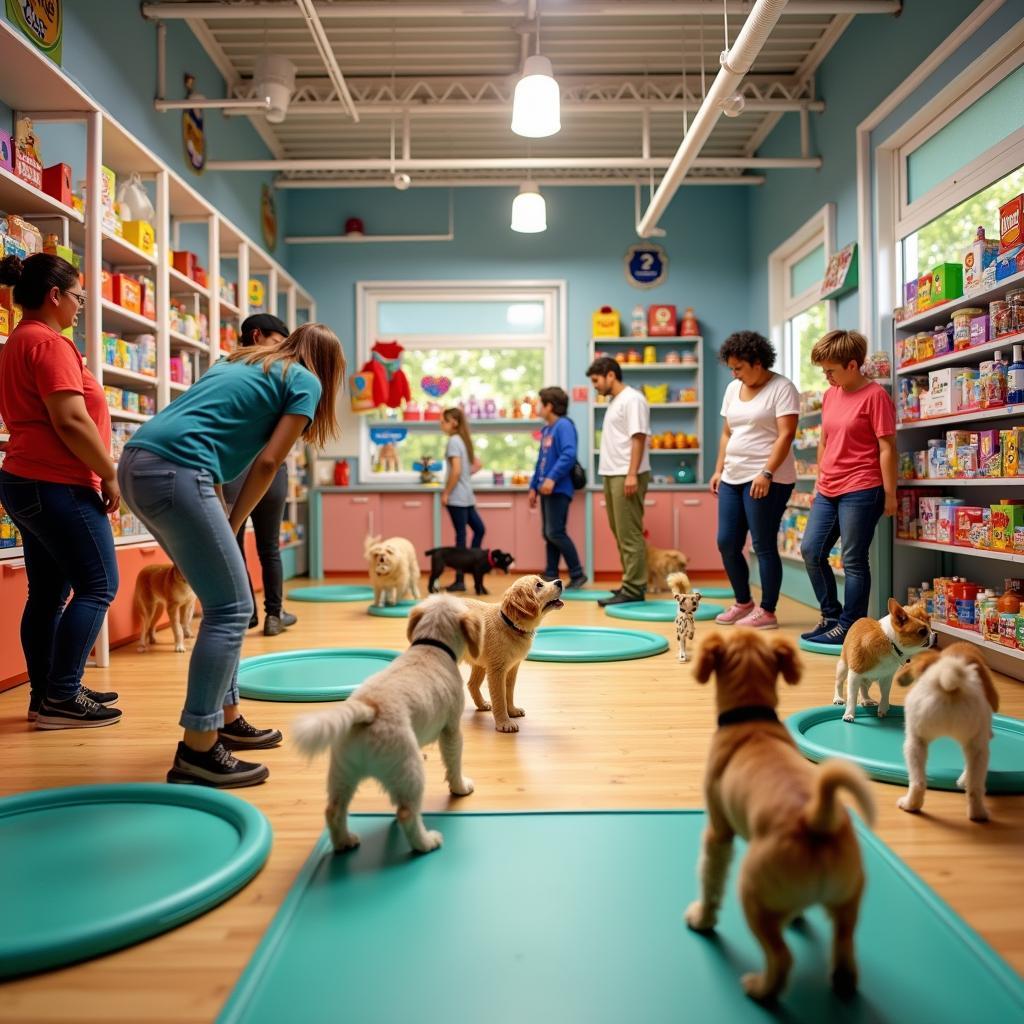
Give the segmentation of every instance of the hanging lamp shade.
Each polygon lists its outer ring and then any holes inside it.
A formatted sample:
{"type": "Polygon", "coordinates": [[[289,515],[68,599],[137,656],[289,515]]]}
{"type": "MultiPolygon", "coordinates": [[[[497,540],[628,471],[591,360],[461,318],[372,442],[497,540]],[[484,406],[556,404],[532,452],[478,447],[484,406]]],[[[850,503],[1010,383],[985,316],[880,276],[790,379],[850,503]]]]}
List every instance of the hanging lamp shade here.
{"type": "Polygon", "coordinates": [[[522,233],[539,233],[546,230],[546,203],[538,188],[535,184],[527,182],[521,185],[518,193],[513,201],[511,220],[511,230],[522,233]]]}
{"type": "Polygon", "coordinates": [[[542,138],[556,134],[560,129],[560,96],[550,60],[540,55],[527,57],[523,69],[523,75],[515,86],[511,127],[513,132],[521,136],[531,138],[542,138]]]}

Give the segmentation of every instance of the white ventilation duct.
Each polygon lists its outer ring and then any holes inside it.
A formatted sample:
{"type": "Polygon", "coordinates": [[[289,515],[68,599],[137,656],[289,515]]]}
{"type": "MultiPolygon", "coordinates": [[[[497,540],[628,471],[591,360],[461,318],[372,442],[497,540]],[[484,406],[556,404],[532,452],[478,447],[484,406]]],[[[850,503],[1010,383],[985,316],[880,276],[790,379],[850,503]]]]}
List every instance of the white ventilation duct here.
{"type": "Polygon", "coordinates": [[[257,59],[254,72],[254,80],[258,99],[267,101],[266,121],[275,124],[283,122],[286,116],[295,84],[296,67],[288,58],[274,54],[264,54],[257,59]]]}
{"type": "Polygon", "coordinates": [[[788,0],[757,0],[731,49],[722,53],[722,66],[668,168],[636,230],[641,237],[649,237],[658,223],[721,116],[734,103],[733,98],[783,12],[788,0]]]}

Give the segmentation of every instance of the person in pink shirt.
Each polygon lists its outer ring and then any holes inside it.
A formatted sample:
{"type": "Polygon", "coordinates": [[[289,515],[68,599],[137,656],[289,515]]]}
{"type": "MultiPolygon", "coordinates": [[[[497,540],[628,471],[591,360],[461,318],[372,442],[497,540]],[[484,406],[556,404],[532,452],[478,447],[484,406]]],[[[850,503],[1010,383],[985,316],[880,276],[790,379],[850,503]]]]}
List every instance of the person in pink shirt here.
{"type": "Polygon", "coordinates": [[[811,361],[821,367],[829,386],[823,398],[821,438],[818,451],[818,475],[816,491],[800,550],[822,614],[818,625],[801,637],[821,644],[841,646],[852,623],[867,615],[871,584],[869,550],[879,518],[896,513],[897,459],[895,441],[895,407],[889,394],[877,383],[864,376],[861,369],[867,354],[867,341],[859,332],[836,330],[825,334],[812,348],[811,361]],[[827,558],[836,541],[840,539],[845,577],[845,602],[840,605],[834,573],[827,558]]]}

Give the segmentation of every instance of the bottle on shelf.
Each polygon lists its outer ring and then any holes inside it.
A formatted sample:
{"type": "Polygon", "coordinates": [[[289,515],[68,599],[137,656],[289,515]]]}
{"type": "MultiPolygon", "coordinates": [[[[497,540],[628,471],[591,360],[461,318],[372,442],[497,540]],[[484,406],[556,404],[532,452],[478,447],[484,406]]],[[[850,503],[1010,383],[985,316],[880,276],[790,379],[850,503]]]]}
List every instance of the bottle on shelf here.
{"type": "Polygon", "coordinates": [[[638,304],[633,309],[631,319],[631,336],[638,338],[646,337],[647,333],[646,324],[646,314],[643,306],[638,304]]]}
{"type": "Polygon", "coordinates": [[[1008,369],[1007,378],[1007,404],[1015,404],[1024,403],[1024,345],[1013,344],[1013,360],[1008,369]]]}
{"type": "Polygon", "coordinates": [[[1000,614],[1007,613],[1019,614],[1021,603],[1020,594],[1013,587],[1013,579],[1004,579],[1004,591],[997,601],[997,610],[1000,614]]]}

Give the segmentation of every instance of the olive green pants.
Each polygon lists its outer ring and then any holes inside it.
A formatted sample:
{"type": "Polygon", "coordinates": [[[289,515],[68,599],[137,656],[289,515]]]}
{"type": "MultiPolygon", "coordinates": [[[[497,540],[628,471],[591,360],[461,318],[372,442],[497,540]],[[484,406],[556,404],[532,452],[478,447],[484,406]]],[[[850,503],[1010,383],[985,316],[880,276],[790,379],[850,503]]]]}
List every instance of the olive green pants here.
{"type": "Polygon", "coordinates": [[[603,477],[603,484],[608,522],[616,541],[622,567],[622,590],[629,596],[640,597],[645,593],[647,581],[647,564],[643,522],[645,496],[650,480],[650,472],[638,474],[638,486],[635,494],[627,497],[624,492],[626,476],[603,477]]]}

